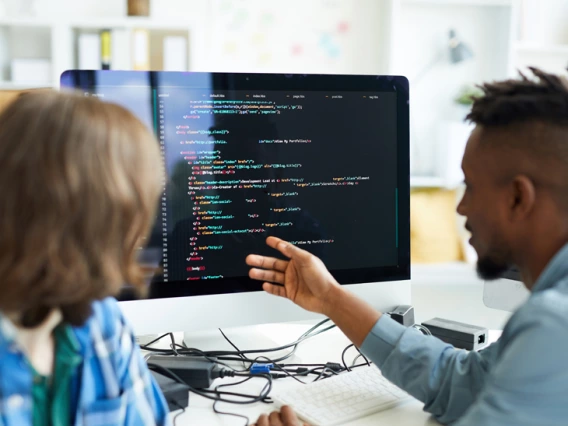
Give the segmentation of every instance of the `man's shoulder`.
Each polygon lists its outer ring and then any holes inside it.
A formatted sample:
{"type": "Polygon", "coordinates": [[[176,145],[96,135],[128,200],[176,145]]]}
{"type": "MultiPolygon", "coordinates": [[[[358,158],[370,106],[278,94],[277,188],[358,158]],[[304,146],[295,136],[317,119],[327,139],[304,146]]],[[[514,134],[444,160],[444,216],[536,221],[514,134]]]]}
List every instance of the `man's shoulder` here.
{"type": "Polygon", "coordinates": [[[532,294],[525,306],[527,313],[533,314],[537,314],[542,317],[563,323],[568,323],[568,315],[565,314],[568,312],[568,277],[558,282],[558,284],[551,288],[532,294]]]}
{"type": "Polygon", "coordinates": [[[564,335],[568,342],[568,315],[565,314],[568,312],[568,278],[565,283],[561,282],[556,286],[531,295],[525,304],[522,305],[512,316],[508,325],[515,330],[532,329],[536,328],[545,329],[551,333],[555,332],[564,335]]]}

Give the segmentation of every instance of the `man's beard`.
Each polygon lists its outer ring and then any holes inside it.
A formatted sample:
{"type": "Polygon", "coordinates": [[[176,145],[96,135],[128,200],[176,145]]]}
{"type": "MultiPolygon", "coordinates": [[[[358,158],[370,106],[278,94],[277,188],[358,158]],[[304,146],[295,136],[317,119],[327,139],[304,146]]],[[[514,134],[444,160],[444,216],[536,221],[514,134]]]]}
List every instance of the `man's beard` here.
{"type": "Polygon", "coordinates": [[[496,255],[492,256],[488,255],[481,258],[479,258],[477,262],[477,273],[480,278],[486,280],[494,280],[502,277],[505,272],[510,269],[511,263],[505,260],[505,257],[496,255]]]}

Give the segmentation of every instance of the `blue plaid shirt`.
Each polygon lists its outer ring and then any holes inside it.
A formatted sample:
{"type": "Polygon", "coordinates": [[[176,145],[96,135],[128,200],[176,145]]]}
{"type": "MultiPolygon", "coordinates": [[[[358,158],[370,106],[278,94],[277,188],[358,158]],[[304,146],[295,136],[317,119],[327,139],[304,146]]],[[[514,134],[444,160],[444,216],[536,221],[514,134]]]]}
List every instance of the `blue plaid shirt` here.
{"type": "MultiPolygon", "coordinates": [[[[75,410],[71,417],[75,426],[114,425],[170,425],[167,406],[164,398],[146,366],[129,325],[125,321],[116,301],[112,297],[92,304],[93,313],[90,319],[81,327],[72,328],[79,343],[83,361],[76,371],[72,379],[72,406],[75,410]]],[[[12,323],[0,314],[0,426],[21,426],[32,425],[32,373],[25,359],[25,355],[14,340],[16,331],[12,323]]]]}

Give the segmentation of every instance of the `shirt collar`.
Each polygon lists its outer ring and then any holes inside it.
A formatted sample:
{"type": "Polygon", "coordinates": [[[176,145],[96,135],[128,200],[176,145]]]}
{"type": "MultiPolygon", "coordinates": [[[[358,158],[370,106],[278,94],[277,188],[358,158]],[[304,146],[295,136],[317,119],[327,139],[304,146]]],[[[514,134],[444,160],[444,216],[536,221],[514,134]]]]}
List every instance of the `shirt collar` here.
{"type": "Polygon", "coordinates": [[[0,345],[7,345],[11,344],[14,340],[16,335],[17,330],[16,328],[7,316],[0,311],[0,345]]]}
{"type": "Polygon", "coordinates": [[[568,244],[565,244],[555,255],[549,262],[537,280],[532,289],[532,293],[539,292],[554,287],[557,283],[568,275],[568,244]]]}
{"type": "MultiPolygon", "coordinates": [[[[9,318],[0,311],[0,355],[7,350],[15,347],[19,348],[16,338],[17,333],[17,329],[9,318]]],[[[69,334],[68,338],[72,340],[72,344],[75,351],[82,355],[86,354],[89,350],[91,344],[90,329],[88,325],[89,319],[85,325],[81,327],[69,327],[67,333],[69,334]]]]}

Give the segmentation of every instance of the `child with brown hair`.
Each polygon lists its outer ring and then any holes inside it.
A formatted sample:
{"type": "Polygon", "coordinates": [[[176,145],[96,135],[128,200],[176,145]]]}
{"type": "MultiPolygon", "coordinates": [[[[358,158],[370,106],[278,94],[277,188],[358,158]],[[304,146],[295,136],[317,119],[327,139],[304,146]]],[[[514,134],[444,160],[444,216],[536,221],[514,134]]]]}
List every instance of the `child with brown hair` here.
{"type": "Polygon", "coordinates": [[[136,251],[152,224],[163,178],[163,169],[158,145],[151,133],[137,118],[120,106],[70,93],[39,92],[24,94],[8,106],[0,117],[0,424],[19,425],[143,425],[168,423],[168,411],[163,397],[144,363],[130,327],[125,321],[113,296],[123,284],[143,285],[143,272],[136,261],[136,251]]]}

